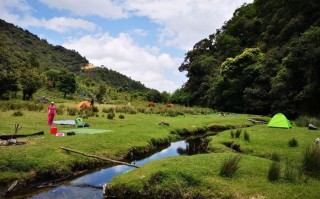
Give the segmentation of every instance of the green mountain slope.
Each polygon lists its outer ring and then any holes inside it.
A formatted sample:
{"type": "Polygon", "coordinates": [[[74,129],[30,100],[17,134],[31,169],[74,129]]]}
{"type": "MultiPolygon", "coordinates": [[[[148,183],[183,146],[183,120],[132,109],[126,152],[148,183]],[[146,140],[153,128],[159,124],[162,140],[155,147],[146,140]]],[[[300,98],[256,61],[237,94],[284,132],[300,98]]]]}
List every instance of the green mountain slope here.
{"type": "Polygon", "coordinates": [[[22,92],[23,99],[29,100],[35,92],[41,88],[46,88],[52,92],[61,91],[65,96],[69,93],[76,93],[81,86],[81,91],[86,90],[84,87],[91,87],[83,81],[75,81],[84,79],[91,82],[95,82],[97,86],[104,84],[108,87],[113,87],[125,91],[140,91],[142,92],[150,90],[143,85],[143,84],[115,71],[111,70],[107,68],[97,67],[87,70],[83,70],[84,65],[85,67],[90,62],[76,51],[67,49],[61,46],[55,46],[48,43],[45,39],[41,39],[27,30],[17,27],[0,19],[0,98],[9,99],[12,92],[22,92]]]}

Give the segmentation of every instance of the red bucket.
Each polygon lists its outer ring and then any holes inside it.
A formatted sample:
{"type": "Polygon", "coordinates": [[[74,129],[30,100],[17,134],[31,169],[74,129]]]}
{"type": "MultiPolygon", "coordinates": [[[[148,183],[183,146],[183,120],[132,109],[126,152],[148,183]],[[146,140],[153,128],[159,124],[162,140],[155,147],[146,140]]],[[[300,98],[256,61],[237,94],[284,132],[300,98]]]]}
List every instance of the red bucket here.
{"type": "Polygon", "coordinates": [[[56,134],[57,132],[57,127],[53,126],[52,128],[51,126],[50,133],[51,134],[56,134]]]}

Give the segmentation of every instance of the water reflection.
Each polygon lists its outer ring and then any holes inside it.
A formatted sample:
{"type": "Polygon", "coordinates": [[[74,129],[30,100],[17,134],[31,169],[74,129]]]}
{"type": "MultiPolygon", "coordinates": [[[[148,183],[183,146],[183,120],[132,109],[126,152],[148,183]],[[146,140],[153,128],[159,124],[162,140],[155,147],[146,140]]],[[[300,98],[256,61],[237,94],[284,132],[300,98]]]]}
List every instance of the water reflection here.
{"type": "MultiPolygon", "coordinates": [[[[103,196],[102,189],[103,185],[110,182],[114,176],[127,172],[135,168],[129,166],[123,165],[120,165],[107,168],[82,176],[71,181],[45,192],[31,196],[30,199],[38,199],[53,198],[57,199],[78,198],[97,198],[101,199],[103,196]]],[[[141,160],[131,162],[140,166],[148,162],[159,159],[171,156],[187,155],[191,155],[199,153],[197,150],[202,150],[207,147],[203,147],[204,143],[204,139],[199,138],[183,141],[173,142],[169,147],[158,152],[148,157],[141,160]]]]}

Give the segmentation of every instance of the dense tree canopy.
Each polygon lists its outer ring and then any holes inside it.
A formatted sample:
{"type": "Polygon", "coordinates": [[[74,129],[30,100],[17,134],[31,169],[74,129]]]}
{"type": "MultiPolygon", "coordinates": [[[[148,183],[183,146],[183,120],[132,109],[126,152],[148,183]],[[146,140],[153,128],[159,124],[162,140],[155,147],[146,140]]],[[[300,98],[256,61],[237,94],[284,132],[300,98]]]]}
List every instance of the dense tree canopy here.
{"type": "Polygon", "coordinates": [[[192,50],[187,53],[184,61],[179,68],[180,71],[186,71],[188,80],[183,87],[175,92],[172,96],[177,101],[187,95],[189,104],[207,106],[224,111],[243,112],[261,114],[272,114],[278,112],[282,112],[292,117],[303,114],[316,115],[320,113],[320,105],[318,101],[320,93],[320,42],[320,1],[314,0],[303,1],[295,0],[272,0],[268,1],[256,0],[251,4],[245,4],[236,10],[232,18],[213,34],[195,44],[192,50]]]}

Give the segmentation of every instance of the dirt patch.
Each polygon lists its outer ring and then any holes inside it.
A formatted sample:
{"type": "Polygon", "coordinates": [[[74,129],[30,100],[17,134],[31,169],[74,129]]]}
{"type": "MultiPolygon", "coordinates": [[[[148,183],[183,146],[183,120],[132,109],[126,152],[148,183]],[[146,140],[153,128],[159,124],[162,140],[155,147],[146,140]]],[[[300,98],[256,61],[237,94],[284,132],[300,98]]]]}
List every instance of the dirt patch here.
{"type": "Polygon", "coordinates": [[[82,70],[86,70],[91,69],[97,67],[92,64],[88,64],[86,65],[81,67],[82,70]]]}

